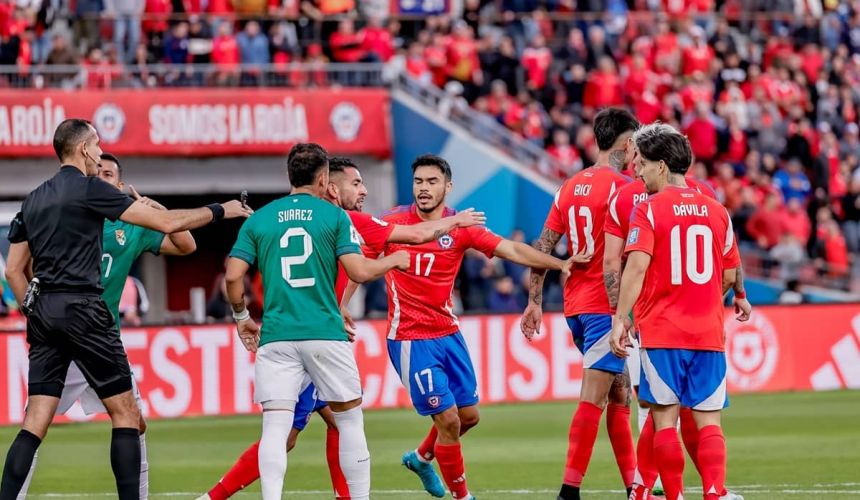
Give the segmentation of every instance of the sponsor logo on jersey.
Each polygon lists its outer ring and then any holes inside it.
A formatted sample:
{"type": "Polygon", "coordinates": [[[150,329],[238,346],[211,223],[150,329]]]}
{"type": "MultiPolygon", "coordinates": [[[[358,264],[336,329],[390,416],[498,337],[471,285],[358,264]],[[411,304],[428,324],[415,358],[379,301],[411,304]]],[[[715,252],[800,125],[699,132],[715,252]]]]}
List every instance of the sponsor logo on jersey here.
{"type": "Polygon", "coordinates": [[[627,240],[627,244],[630,245],[634,244],[638,242],[639,230],[641,229],[637,228],[633,228],[630,232],[627,240]]]}
{"type": "Polygon", "coordinates": [[[123,110],[117,105],[110,103],[105,103],[98,107],[93,116],[93,123],[99,134],[100,139],[106,143],[114,143],[119,140],[123,132],[126,120],[123,110]]]}
{"type": "Polygon", "coordinates": [[[450,249],[454,244],[454,240],[450,235],[446,234],[439,238],[438,242],[439,246],[443,249],[450,249]]]}
{"type": "Polygon", "coordinates": [[[126,238],[125,231],[122,229],[119,229],[115,230],[115,237],[117,242],[120,246],[124,246],[126,242],[126,238]]]}
{"type": "Polygon", "coordinates": [[[356,139],[362,123],[363,119],[361,111],[357,106],[350,102],[345,101],[337,104],[332,110],[329,120],[333,130],[340,141],[347,142],[351,142],[356,139]]]}
{"type": "Polygon", "coordinates": [[[763,386],[769,381],[773,374],[779,357],[779,344],[774,326],[764,314],[759,312],[754,312],[749,321],[743,323],[732,320],[725,321],[727,370],[727,378],[729,383],[743,390],[754,390],[763,386]]]}

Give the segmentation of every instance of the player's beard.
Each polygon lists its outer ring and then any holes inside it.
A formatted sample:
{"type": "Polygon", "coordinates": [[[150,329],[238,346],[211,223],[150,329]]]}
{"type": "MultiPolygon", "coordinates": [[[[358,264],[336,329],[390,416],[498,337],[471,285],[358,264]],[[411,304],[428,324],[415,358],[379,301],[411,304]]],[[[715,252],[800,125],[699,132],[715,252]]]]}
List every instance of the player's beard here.
{"type": "Polygon", "coordinates": [[[433,205],[426,208],[422,208],[422,206],[418,200],[415,200],[417,209],[423,213],[428,214],[434,212],[438,207],[444,203],[445,199],[444,196],[437,201],[433,205]]]}

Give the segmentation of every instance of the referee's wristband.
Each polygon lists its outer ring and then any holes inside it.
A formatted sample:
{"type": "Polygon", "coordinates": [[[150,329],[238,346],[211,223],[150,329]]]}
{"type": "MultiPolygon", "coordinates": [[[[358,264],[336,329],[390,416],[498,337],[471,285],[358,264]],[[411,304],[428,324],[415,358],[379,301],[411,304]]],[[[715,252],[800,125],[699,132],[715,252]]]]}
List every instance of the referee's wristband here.
{"type": "Polygon", "coordinates": [[[213,203],[205,206],[213,213],[213,218],[212,222],[218,221],[224,218],[225,214],[225,209],[221,204],[217,203],[213,203]]]}
{"type": "Polygon", "coordinates": [[[734,292],[735,298],[740,299],[746,299],[747,296],[745,290],[743,291],[738,292],[736,291],[734,292]]]}
{"type": "Polygon", "coordinates": [[[244,309],[243,311],[239,312],[238,313],[234,311],[232,314],[234,321],[242,321],[246,320],[250,318],[250,314],[248,310],[244,309]]]}

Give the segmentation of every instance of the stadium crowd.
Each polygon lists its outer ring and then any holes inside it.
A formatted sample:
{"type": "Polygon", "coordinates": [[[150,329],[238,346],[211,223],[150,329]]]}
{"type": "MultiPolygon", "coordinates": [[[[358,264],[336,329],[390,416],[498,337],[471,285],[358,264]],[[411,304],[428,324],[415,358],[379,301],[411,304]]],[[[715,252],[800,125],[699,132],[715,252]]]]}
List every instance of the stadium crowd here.
{"type": "MultiPolygon", "coordinates": [[[[563,0],[547,2],[532,0],[465,0],[458,15],[389,17],[380,3],[343,0],[0,0],[0,65],[18,66],[7,85],[67,85],[69,75],[47,74],[43,80],[29,77],[30,68],[78,64],[87,69],[84,87],[179,85],[324,85],[355,82],[332,80],[323,72],[290,72],[289,62],[311,63],[322,70],[327,62],[382,62],[423,82],[436,85],[463,105],[483,112],[558,160],[555,175],[562,180],[592,162],[597,151],[589,119],[604,106],[629,106],[644,124],[660,119],[688,135],[696,157],[693,175],[710,183],[731,212],[750,268],[775,279],[821,282],[843,289],[857,288],[855,257],[860,248],[860,95],[860,3],[828,0],[563,0]],[[217,69],[206,76],[182,67],[156,75],[151,64],[209,63],[217,69]]],[[[524,300],[522,270],[474,259],[463,266],[461,297],[467,309],[518,310],[524,300]]]]}

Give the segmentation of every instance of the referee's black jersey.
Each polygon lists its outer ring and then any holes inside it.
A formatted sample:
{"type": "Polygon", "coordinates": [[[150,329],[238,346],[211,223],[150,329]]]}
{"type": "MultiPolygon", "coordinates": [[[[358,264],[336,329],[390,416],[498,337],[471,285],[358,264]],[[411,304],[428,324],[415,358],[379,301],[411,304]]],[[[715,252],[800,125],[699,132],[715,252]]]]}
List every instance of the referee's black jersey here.
{"type": "Polygon", "coordinates": [[[102,253],[103,222],[105,218],[115,221],[135,201],[98,177],[89,177],[73,166],[63,166],[56,175],[39,186],[28,195],[22,205],[23,226],[12,242],[28,241],[33,258],[33,273],[40,281],[44,290],[63,289],[70,291],[101,293],[102,289],[100,275],[100,261],[102,253]]]}

